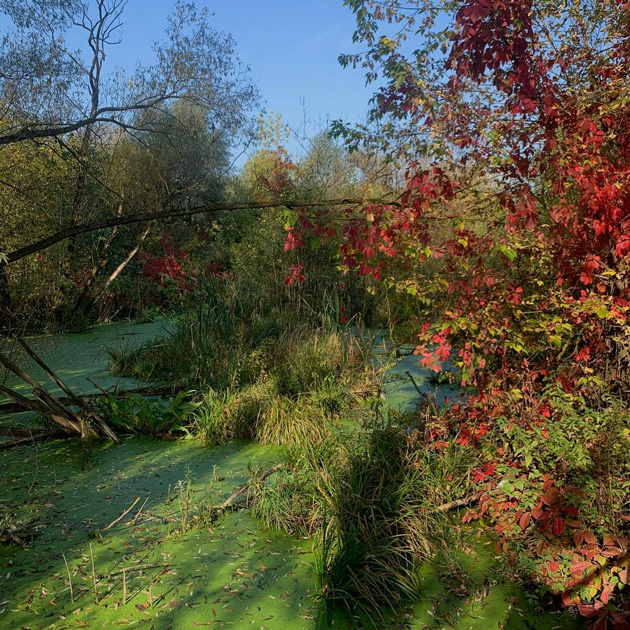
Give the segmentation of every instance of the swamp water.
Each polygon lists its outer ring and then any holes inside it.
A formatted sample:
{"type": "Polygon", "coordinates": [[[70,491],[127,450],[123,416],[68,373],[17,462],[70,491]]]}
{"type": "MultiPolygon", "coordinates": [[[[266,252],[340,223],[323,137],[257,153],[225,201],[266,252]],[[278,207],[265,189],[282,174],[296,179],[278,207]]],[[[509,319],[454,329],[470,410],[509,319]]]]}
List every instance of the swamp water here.
{"type": "MultiPolygon", "coordinates": [[[[194,439],[171,442],[133,438],[120,445],[102,444],[95,449],[93,469],[82,473],[80,446],[74,441],[56,441],[0,451],[0,512],[24,523],[33,520],[33,540],[26,539],[27,548],[0,546],[0,629],[143,627],[157,630],[219,627],[289,630],[314,629],[317,599],[313,568],[315,543],[266,530],[245,511],[228,513],[220,519],[180,533],[183,518],[196,525],[200,507],[218,504],[248,479],[250,468],[267,469],[279,460],[278,449],[240,441],[210,450],[194,439]],[[138,499],[136,509],[98,537],[97,533],[114,521],[138,499]],[[132,516],[139,506],[143,507],[138,517],[132,516]]],[[[573,616],[534,613],[522,588],[500,581],[499,561],[494,554],[494,544],[480,538],[476,529],[470,529],[465,548],[455,553],[456,563],[422,567],[422,598],[401,623],[411,630],[450,628],[462,629],[549,630],[583,627],[573,616]]],[[[103,326],[84,334],[42,338],[35,347],[67,383],[82,394],[92,391],[88,377],[104,388],[116,383],[137,388],[135,380],[127,384],[107,373],[106,348],[121,343],[134,343],[169,332],[160,324],[103,326]]],[[[384,385],[388,404],[405,411],[416,401],[418,395],[406,372],[410,370],[418,387],[429,389],[428,374],[418,368],[415,357],[406,356],[389,367],[384,385]]],[[[375,337],[375,355],[384,360],[390,349],[384,337],[375,337]]],[[[456,390],[438,389],[437,398],[456,395],[456,390]]]]}

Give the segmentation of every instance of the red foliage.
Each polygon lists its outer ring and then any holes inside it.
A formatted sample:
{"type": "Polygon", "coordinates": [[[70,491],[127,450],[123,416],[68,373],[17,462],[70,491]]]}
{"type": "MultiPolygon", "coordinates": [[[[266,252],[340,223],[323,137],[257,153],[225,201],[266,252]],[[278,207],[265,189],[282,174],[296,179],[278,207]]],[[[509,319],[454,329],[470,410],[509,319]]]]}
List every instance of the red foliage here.
{"type": "Polygon", "coordinates": [[[186,252],[174,246],[173,236],[168,233],[164,232],[159,240],[159,244],[163,251],[163,255],[155,257],[148,254],[143,254],[140,260],[143,264],[141,274],[143,277],[155,280],[158,284],[164,287],[170,282],[174,284],[177,290],[180,294],[191,292],[194,286],[191,282],[189,275],[186,269],[186,265],[190,260],[190,255],[186,252]]]}
{"type": "MultiPolygon", "coordinates": [[[[340,256],[347,268],[420,294],[441,315],[419,332],[417,353],[423,365],[438,372],[455,351],[465,384],[475,385],[480,393],[472,404],[449,410],[452,427],[432,427],[429,436],[435,448],[448,448],[453,440],[472,447],[484,441],[482,422],[489,426],[503,413],[522,431],[539,431],[544,438],[555,416],[542,391],[554,381],[568,397],[588,396],[594,375],[623,381],[623,374],[612,375],[608,368],[622,329],[627,334],[630,293],[630,104],[625,93],[630,69],[630,5],[624,2],[596,3],[593,30],[605,33],[599,43],[579,37],[582,9],[564,5],[550,12],[548,5],[532,0],[459,0],[453,21],[437,37],[422,42],[424,56],[407,63],[397,47],[401,40],[375,37],[376,20],[408,22],[405,37],[437,27],[430,4],[410,2],[417,10],[395,4],[385,12],[379,3],[356,2],[358,33],[371,46],[365,64],[380,67],[390,82],[377,94],[375,117],[407,122],[411,135],[428,138],[424,149],[436,158],[433,167],[414,163],[408,167],[406,188],[399,203],[367,205],[359,210],[347,209],[342,228],[325,214],[298,220],[296,235],[311,229],[339,240],[340,256]],[[411,270],[431,258],[436,271],[417,280],[411,270]],[[432,58],[429,42],[448,42],[432,58]],[[516,396],[522,413],[510,412],[516,396]]],[[[628,581],[623,539],[608,548],[580,523],[570,498],[575,489],[557,486],[552,478],[544,480],[536,504],[527,508],[488,494],[482,500],[480,513],[493,514],[502,537],[502,549],[509,553],[508,540],[513,523],[521,533],[535,525],[542,538],[566,540],[565,553],[571,555],[570,542],[590,565],[597,554],[615,559],[615,571],[628,581]],[[502,515],[509,512],[515,515],[509,526],[502,515]]],[[[626,624],[625,616],[607,606],[613,583],[600,575],[595,603],[581,602],[580,611],[601,626],[626,624]]],[[[521,467],[497,446],[489,461],[472,472],[474,482],[496,491],[495,465],[521,467]]],[[[544,571],[555,575],[563,568],[556,558],[545,562],[544,571]]]]}

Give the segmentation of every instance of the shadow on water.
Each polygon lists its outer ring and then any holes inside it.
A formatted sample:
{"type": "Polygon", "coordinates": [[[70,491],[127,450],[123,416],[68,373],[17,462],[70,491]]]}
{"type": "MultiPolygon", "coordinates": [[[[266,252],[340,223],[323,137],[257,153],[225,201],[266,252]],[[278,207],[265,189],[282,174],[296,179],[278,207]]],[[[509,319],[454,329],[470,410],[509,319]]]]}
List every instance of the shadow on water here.
{"type": "Polygon", "coordinates": [[[193,504],[216,504],[246,480],[248,465],[265,468],[278,460],[277,450],[237,442],[211,451],[193,442],[170,443],[136,439],[99,450],[93,470],[81,473],[79,447],[68,442],[5,451],[1,455],[0,504],[22,520],[36,519],[37,534],[27,549],[0,547],[0,561],[2,565],[0,623],[1,628],[102,627],[104,623],[144,625],[154,628],[184,628],[208,625],[265,628],[314,628],[311,597],[313,587],[311,546],[308,542],[265,531],[244,512],[231,512],[215,523],[207,523],[183,534],[174,534],[181,522],[177,484],[191,469],[193,504]],[[135,526],[126,525],[133,517],[133,512],[99,538],[91,537],[93,531],[105,527],[126,510],[140,496],[136,509],[149,498],[135,526]],[[72,578],[73,591],[71,596],[64,556],[72,578]],[[93,557],[96,587],[92,572],[93,557]]]}

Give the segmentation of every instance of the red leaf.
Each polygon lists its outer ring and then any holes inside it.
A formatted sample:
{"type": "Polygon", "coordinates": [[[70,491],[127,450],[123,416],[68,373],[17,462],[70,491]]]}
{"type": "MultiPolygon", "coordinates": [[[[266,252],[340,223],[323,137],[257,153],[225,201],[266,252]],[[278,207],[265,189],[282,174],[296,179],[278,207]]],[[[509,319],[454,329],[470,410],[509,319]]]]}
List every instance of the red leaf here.
{"type": "Polygon", "coordinates": [[[554,520],[553,527],[552,529],[554,534],[557,536],[561,536],[564,531],[565,528],[563,519],[561,517],[557,516],[554,520]]]}
{"type": "Polygon", "coordinates": [[[529,513],[524,513],[519,520],[519,524],[522,530],[524,531],[529,525],[531,521],[531,514],[529,513]]]}

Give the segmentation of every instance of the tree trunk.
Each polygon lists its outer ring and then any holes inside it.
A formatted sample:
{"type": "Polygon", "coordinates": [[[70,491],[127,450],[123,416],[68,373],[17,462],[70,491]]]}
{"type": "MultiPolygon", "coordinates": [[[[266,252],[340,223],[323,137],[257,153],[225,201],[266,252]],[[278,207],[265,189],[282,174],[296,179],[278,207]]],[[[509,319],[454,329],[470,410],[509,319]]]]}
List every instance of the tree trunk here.
{"type": "Polygon", "coordinates": [[[11,325],[11,322],[13,318],[13,301],[11,296],[6,264],[0,263],[0,333],[4,330],[8,331],[11,325]]]}
{"type": "Polygon", "coordinates": [[[127,256],[110,275],[103,286],[97,294],[90,298],[86,295],[80,303],[77,303],[77,308],[81,308],[84,313],[86,313],[99,301],[106,291],[138,253],[142,244],[149,234],[152,227],[152,223],[148,226],[140,237],[136,245],[127,256]]]}

